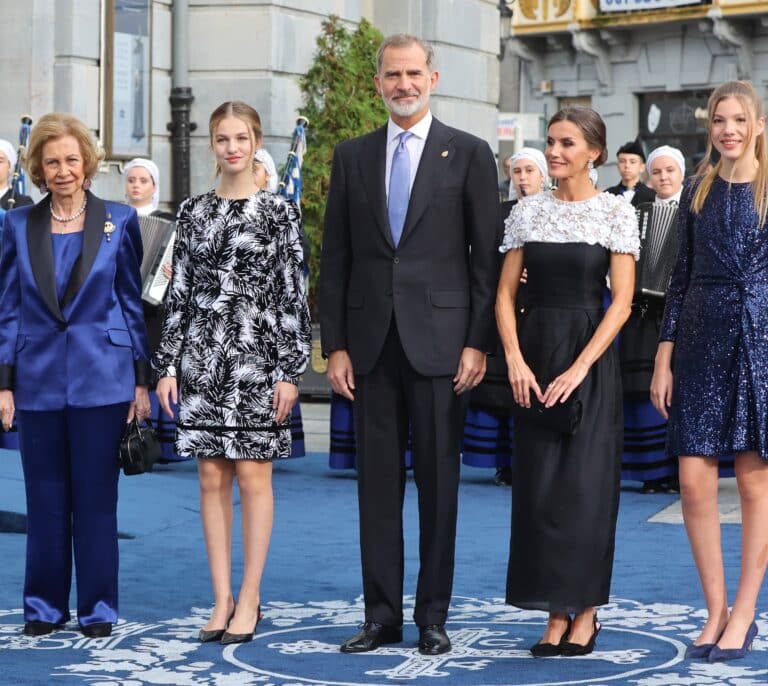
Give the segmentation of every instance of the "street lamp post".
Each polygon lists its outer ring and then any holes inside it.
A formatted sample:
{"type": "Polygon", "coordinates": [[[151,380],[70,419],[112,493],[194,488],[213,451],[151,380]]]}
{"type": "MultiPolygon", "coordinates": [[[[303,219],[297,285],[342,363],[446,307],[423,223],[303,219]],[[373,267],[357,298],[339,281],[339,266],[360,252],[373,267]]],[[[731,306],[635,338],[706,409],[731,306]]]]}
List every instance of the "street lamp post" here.
{"type": "Polygon", "coordinates": [[[173,51],[172,86],[169,99],[171,107],[171,122],[167,124],[171,137],[173,203],[176,208],[191,194],[190,187],[190,135],[196,128],[196,124],[190,121],[191,108],[194,97],[188,82],[188,0],[175,0],[172,7],[172,39],[173,51]]]}

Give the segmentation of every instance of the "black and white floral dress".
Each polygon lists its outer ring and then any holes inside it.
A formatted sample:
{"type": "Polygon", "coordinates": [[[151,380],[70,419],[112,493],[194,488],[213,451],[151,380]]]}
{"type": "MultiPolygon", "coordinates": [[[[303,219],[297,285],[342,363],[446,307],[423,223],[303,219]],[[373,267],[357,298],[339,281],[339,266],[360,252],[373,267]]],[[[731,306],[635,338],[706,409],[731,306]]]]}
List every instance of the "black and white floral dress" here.
{"type": "Polygon", "coordinates": [[[180,455],[209,458],[269,460],[290,455],[290,421],[276,425],[273,404],[275,385],[280,381],[296,384],[308,361],[311,335],[303,274],[299,219],[294,206],[275,195],[263,191],[244,199],[224,199],[211,192],[185,200],[179,209],[171,286],[167,298],[162,340],[152,362],[159,375],[179,377],[180,401],[176,447],[180,455]]]}

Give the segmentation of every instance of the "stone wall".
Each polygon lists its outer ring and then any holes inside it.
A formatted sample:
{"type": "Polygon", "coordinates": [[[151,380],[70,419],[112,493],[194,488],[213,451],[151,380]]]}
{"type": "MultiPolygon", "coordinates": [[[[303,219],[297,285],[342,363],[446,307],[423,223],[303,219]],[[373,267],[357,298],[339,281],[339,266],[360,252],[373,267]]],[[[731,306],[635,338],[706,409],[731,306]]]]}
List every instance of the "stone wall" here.
{"type": "MultiPolygon", "coordinates": [[[[311,63],[322,20],[334,13],[352,26],[365,16],[384,33],[409,32],[421,35],[435,44],[441,76],[434,100],[434,113],[445,122],[484,137],[496,150],[496,119],[499,90],[499,20],[496,0],[276,0],[189,0],[189,83],[195,96],[191,119],[198,124],[192,140],[192,193],[199,193],[213,186],[213,169],[208,142],[207,122],[210,112],[222,101],[238,98],[249,102],[262,114],[266,145],[280,166],[285,159],[298,107],[302,104],[297,81],[311,63]]],[[[73,112],[100,134],[103,130],[103,84],[100,0],[31,0],[9,3],[0,26],[0,70],[6,89],[0,104],[0,135],[16,142],[20,115],[28,112],[35,118],[54,109],[73,112]]],[[[161,201],[169,202],[171,194],[171,160],[167,124],[170,120],[169,94],[171,83],[171,0],[152,0],[151,95],[151,153],[161,170],[161,201]]],[[[121,164],[108,161],[93,188],[108,198],[122,198],[121,164]]]]}

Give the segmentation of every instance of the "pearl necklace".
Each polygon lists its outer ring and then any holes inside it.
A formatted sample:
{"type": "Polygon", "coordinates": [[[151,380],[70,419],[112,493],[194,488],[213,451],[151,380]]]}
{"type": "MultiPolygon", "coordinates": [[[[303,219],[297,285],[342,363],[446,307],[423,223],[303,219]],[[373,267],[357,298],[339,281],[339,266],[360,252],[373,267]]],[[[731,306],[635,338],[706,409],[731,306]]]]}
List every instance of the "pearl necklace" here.
{"type": "Polygon", "coordinates": [[[53,204],[51,201],[50,208],[50,213],[53,219],[61,223],[67,223],[73,221],[81,216],[85,211],[87,203],[87,197],[83,199],[83,203],[79,210],[73,214],[67,217],[61,217],[55,213],[53,208],[53,204]]]}

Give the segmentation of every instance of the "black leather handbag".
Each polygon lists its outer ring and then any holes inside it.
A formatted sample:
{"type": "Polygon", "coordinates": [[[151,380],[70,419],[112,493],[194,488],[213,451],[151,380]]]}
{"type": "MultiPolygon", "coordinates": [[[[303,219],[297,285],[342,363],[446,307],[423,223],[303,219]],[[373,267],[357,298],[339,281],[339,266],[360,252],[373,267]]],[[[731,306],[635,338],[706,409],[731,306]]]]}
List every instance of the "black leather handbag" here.
{"type": "Polygon", "coordinates": [[[150,421],[146,420],[147,426],[141,426],[135,418],[127,424],[119,447],[119,459],[123,472],[127,476],[141,474],[152,471],[154,464],[161,458],[161,449],[160,445],[150,421]]]}
{"type": "Polygon", "coordinates": [[[531,423],[543,428],[566,435],[575,435],[581,421],[583,407],[581,401],[572,395],[565,403],[558,403],[548,408],[532,395],[531,407],[525,407],[513,402],[509,408],[512,415],[518,420],[531,423]]]}

